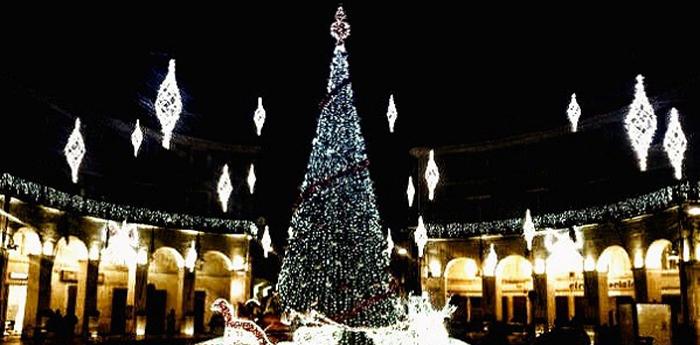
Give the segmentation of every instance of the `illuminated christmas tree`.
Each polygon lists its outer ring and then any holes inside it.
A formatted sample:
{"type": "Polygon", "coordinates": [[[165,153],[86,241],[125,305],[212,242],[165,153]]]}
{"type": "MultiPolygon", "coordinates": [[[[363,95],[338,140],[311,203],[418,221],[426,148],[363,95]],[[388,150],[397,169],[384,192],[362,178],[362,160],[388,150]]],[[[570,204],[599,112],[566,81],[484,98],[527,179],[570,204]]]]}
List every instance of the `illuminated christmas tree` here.
{"type": "MultiPolygon", "coordinates": [[[[375,327],[388,325],[395,322],[395,310],[389,285],[388,260],[386,253],[387,243],[382,230],[373,187],[368,168],[368,160],[360,126],[360,119],[354,105],[344,41],[349,35],[350,29],[341,6],[336,14],[336,21],[331,27],[332,36],[337,40],[327,88],[327,97],[322,108],[305,177],[301,187],[300,199],[294,210],[291,226],[294,234],[285,257],[279,279],[278,287],[284,307],[299,312],[318,311],[334,321],[347,325],[375,327]]],[[[345,332],[340,344],[372,344],[371,340],[361,333],[345,332]]]]}

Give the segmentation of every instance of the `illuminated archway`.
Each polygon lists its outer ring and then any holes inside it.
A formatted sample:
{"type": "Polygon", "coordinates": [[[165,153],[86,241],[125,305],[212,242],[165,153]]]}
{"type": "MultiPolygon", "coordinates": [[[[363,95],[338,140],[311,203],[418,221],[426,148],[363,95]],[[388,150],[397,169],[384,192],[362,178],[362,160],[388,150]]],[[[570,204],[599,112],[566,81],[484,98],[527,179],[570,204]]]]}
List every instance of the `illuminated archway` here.
{"type": "Polygon", "coordinates": [[[677,269],[677,266],[670,263],[669,257],[671,253],[672,249],[672,244],[669,240],[663,239],[659,239],[653,242],[652,242],[647,251],[645,262],[645,267],[648,269],[657,269],[662,270],[677,269]]]}
{"type": "Polygon", "coordinates": [[[525,323],[530,321],[530,303],[528,303],[528,292],[533,289],[532,273],[533,267],[529,260],[519,255],[510,255],[501,260],[496,267],[496,281],[497,285],[496,314],[500,320],[508,321],[512,320],[525,323]]]}
{"type": "Polygon", "coordinates": [[[608,295],[612,297],[621,296],[635,297],[634,284],[634,279],[632,273],[632,266],[631,261],[627,252],[624,248],[618,245],[613,245],[605,249],[598,258],[597,267],[598,272],[607,272],[608,286],[608,295]]]}
{"type": "Polygon", "coordinates": [[[646,253],[645,263],[647,278],[647,296],[650,302],[662,302],[665,296],[680,296],[680,278],[678,274],[678,266],[679,256],[672,252],[672,244],[669,240],[663,239],[659,239],[651,243],[646,253]]]}
{"type": "Polygon", "coordinates": [[[38,269],[31,270],[35,275],[30,277],[30,266],[39,264],[39,262],[30,260],[30,256],[36,256],[41,255],[42,246],[38,234],[32,229],[28,227],[23,227],[14,232],[12,239],[17,248],[9,252],[6,280],[8,290],[6,315],[5,316],[7,321],[14,321],[14,325],[11,331],[16,334],[20,334],[24,328],[24,324],[33,325],[36,313],[36,306],[27,303],[28,298],[29,284],[36,285],[38,269]]]}
{"type": "Polygon", "coordinates": [[[195,286],[196,294],[204,293],[204,311],[202,316],[202,320],[197,320],[197,314],[195,317],[195,332],[200,332],[206,328],[200,328],[207,325],[212,315],[211,308],[209,308],[216,299],[222,298],[228,301],[231,299],[232,289],[234,283],[231,278],[231,260],[223,253],[216,251],[206,251],[203,256],[203,265],[196,271],[195,286]]]}
{"type": "Polygon", "coordinates": [[[51,310],[60,310],[63,315],[74,313],[78,319],[75,332],[79,332],[79,328],[82,324],[84,315],[85,292],[87,271],[88,250],[84,242],[75,236],[69,236],[68,238],[62,237],[57,243],[55,247],[55,254],[51,284],[51,310]]]}
{"type": "MultiPolygon", "coordinates": [[[[184,271],[184,267],[185,261],[182,255],[176,249],[169,247],[161,247],[155,251],[149,264],[148,283],[159,293],[164,293],[165,297],[165,310],[148,310],[153,315],[158,314],[158,319],[167,314],[171,310],[175,311],[176,324],[175,329],[180,329],[179,321],[182,319],[182,303],[184,271]]],[[[149,329],[148,322],[154,321],[147,321],[147,329],[149,329]]]]}
{"type": "Polygon", "coordinates": [[[445,268],[444,277],[446,300],[453,298],[452,303],[458,308],[454,315],[467,318],[466,320],[480,319],[483,315],[481,306],[482,300],[482,280],[479,274],[479,269],[475,260],[470,258],[455,258],[448,262],[445,268]]]}

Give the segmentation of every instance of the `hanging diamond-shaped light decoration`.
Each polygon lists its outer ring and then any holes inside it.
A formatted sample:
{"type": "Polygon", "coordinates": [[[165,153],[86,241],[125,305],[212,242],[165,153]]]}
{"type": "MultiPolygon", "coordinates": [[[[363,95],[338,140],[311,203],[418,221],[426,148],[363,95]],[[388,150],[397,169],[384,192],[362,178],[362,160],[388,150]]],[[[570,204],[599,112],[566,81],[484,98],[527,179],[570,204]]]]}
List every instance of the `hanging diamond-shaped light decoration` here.
{"type": "Polygon", "coordinates": [[[390,96],[389,103],[387,113],[387,117],[389,124],[390,133],[394,133],[394,125],[398,115],[396,107],[394,100],[393,94],[391,95],[390,96]]]}
{"type": "Polygon", "coordinates": [[[231,194],[233,190],[232,183],[230,177],[228,166],[229,165],[225,164],[222,170],[217,186],[217,190],[223,213],[227,212],[227,207],[229,200],[231,194]]]}
{"type": "Polygon", "coordinates": [[[523,223],[523,235],[525,239],[527,246],[528,251],[532,251],[532,243],[535,236],[535,232],[536,232],[534,224],[532,219],[531,214],[529,209],[527,209],[523,223]]]}
{"type": "Polygon", "coordinates": [[[263,236],[261,240],[261,242],[263,249],[264,253],[264,257],[266,258],[268,257],[268,253],[273,251],[273,249],[271,245],[271,238],[269,232],[269,228],[266,224],[263,236]]]}
{"type": "Polygon", "coordinates": [[[495,247],[492,242],[490,245],[489,251],[486,258],[484,262],[483,270],[484,276],[491,277],[495,276],[495,271],[498,263],[498,259],[497,255],[495,251],[495,247]]]}
{"type": "Polygon", "coordinates": [[[428,239],[427,230],[423,222],[422,216],[419,216],[418,220],[418,224],[414,233],[414,239],[418,249],[419,258],[423,256],[424,247],[427,243],[428,239]]]}
{"type": "Polygon", "coordinates": [[[180,93],[175,76],[175,60],[171,59],[169,63],[168,73],[160,86],[154,106],[155,107],[156,115],[161,125],[161,129],[163,136],[161,145],[165,148],[169,150],[172,133],[179,118],[183,107],[180,93]]]}
{"type": "Polygon", "coordinates": [[[258,105],[254,113],[254,122],[256,126],[257,134],[259,136],[261,135],[261,131],[265,121],[266,117],[266,112],[262,104],[262,97],[258,97],[258,105]]]}
{"type": "Polygon", "coordinates": [[[71,169],[72,182],[77,184],[79,168],[86,152],[85,143],[80,131],[80,119],[76,117],[75,126],[69,137],[66,145],[64,148],[64,152],[67,162],[71,169]]]}
{"type": "Polygon", "coordinates": [[[436,163],[434,159],[434,150],[430,150],[429,155],[429,160],[426,168],[425,175],[425,180],[426,180],[429,192],[429,200],[433,200],[434,196],[434,192],[437,185],[439,181],[439,176],[440,176],[438,168],[436,163]]]}
{"type": "Polygon", "coordinates": [[[639,165],[641,171],[646,171],[648,151],[653,139],[657,126],[657,120],[653,108],[646,95],[644,84],[644,78],[641,74],[636,77],[637,82],[635,86],[635,96],[624,121],[625,126],[629,139],[638,159],[639,165]]]}
{"type": "Polygon", "coordinates": [[[409,207],[412,207],[416,191],[412,180],[412,176],[409,176],[408,180],[407,191],[406,190],[408,202],[409,207]]]}
{"type": "Polygon", "coordinates": [[[193,239],[190,246],[187,250],[187,252],[185,258],[185,267],[191,272],[194,270],[198,255],[197,256],[197,251],[195,242],[193,239]]]}
{"type": "Polygon", "coordinates": [[[687,140],[681,125],[678,112],[676,108],[672,108],[669,117],[668,127],[664,137],[663,145],[669,159],[674,170],[674,177],[679,180],[682,178],[682,169],[685,152],[687,148],[687,140]]]}
{"type": "Polygon", "coordinates": [[[388,258],[390,258],[394,248],[394,243],[392,238],[391,231],[392,230],[388,229],[387,242],[387,246],[386,253],[388,258]]]}
{"type": "Polygon", "coordinates": [[[131,141],[134,151],[134,157],[137,157],[140,147],[143,141],[143,132],[142,132],[139,119],[137,119],[134,130],[133,131],[131,135],[131,141]]]}
{"type": "Polygon", "coordinates": [[[250,165],[248,176],[247,179],[247,185],[248,183],[250,193],[253,194],[254,192],[255,185],[256,181],[256,177],[253,164],[250,165]]]}
{"type": "Polygon", "coordinates": [[[336,45],[340,46],[344,44],[345,39],[349,38],[350,32],[350,26],[347,21],[347,17],[342,6],[339,6],[336,12],[335,17],[335,22],[331,26],[331,33],[332,37],[336,39],[336,45]]]}
{"type": "Polygon", "coordinates": [[[575,92],[571,96],[571,100],[569,105],[567,109],[567,115],[571,125],[572,132],[577,132],[578,121],[581,115],[581,109],[577,101],[575,92]]]}

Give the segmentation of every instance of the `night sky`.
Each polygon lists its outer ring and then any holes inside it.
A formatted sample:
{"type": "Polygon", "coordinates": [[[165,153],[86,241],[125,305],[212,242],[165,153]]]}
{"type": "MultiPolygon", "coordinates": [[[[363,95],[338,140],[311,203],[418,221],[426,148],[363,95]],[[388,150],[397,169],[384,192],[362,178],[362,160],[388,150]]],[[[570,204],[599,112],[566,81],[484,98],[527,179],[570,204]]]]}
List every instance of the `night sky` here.
{"type": "MultiPolygon", "coordinates": [[[[152,179],[162,175],[166,189],[177,189],[180,167],[155,163],[130,166],[130,129],[115,127],[114,123],[133,123],[136,118],[153,131],[160,129],[151,106],[170,57],[177,59],[177,77],[186,110],[176,126],[176,134],[230,144],[260,145],[262,151],[255,159],[259,177],[254,209],[244,216],[251,218],[266,217],[277,234],[285,233],[298,186],[302,180],[328,75],[333,43],[328,31],[337,3],[328,1],[312,5],[234,2],[221,7],[205,6],[159,11],[135,7],[93,12],[63,10],[42,15],[26,12],[4,13],[0,79],[3,95],[3,151],[8,152],[0,168],[72,192],[67,168],[60,155],[76,116],[99,130],[92,138],[105,141],[91,155],[86,169],[104,169],[107,181],[128,180],[138,168],[152,179]],[[258,95],[263,97],[268,116],[261,139],[255,136],[252,116],[258,95]]],[[[632,99],[635,75],[645,74],[649,96],[664,95],[664,101],[677,102],[690,128],[696,128],[695,95],[700,68],[697,27],[678,12],[657,9],[642,14],[604,8],[525,8],[493,9],[459,8],[448,3],[345,1],[352,32],[348,42],[351,76],[383,219],[392,228],[406,227],[405,182],[407,173],[416,167],[408,152],[410,148],[460,144],[469,144],[568,126],[565,111],[571,92],[577,92],[583,111],[583,119],[624,109],[632,99]],[[394,93],[399,113],[395,134],[389,135],[385,115],[389,93],[394,93]]],[[[195,171],[203,180],[210,177],[213,190],[219,172],[195,171]]],[[[556,147],[549,153],[554,161],[571,153],[556,147]]],[[[91,196],[112,200],[114,191],[106,188],[91,196]]],[[[159,156],[160,144],[147,139],[147,151],[159,156]]],[[[166,209],[187,210],[170,201],[166,209]]],[[[636,163],[628,160],[624,168],[633,172],[636,163]]],[[[566,175],[548,176],[556,181],[566,180],[566,175]]],[[[586,151],[585,143],[575,143],[578,151],[586,151]]],[[[657,114],[665,122],[667,109],[657,114]]],[[[141,197],[138,192],[132,195],[136,204],[141,197]]]]}

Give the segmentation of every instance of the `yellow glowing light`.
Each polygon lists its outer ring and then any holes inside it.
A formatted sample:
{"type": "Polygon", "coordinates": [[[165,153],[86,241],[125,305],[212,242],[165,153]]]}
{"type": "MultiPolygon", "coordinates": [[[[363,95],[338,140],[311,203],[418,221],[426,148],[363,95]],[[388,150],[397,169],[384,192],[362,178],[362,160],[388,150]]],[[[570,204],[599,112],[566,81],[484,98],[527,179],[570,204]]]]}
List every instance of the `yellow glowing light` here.
{"type": "Polygon", "coordinates": [[[484,276],[490,277],[494,277],[496,268],[498,261],[498,259],[493,242],[490,246],[489,252],[485,260],[484,261],[484,266],[483,268],[484,272],[484,276]]]}
{"type": "Polygon", "coordinates": [[[441,263],[437,260],[431,260],[430,265],[430,271],[433,277],[439,277],[441,274],[441,268],[442,270],[441,263]]]}
{"type": "Polygon", "coordinates": [[[240,255],[235,255],[232,261],[232,270],[236,271],[240,271],[245,270],[245,259],[240,255]]]}
{"type": "Polygon", "coordinates": [[[397,253],[400,255],[404,255],[404,256],[408,255],[408,253],[407,249],[403,248],[404,247],[400,247],[397,249],[397,253]]]}
{"type": "Polygon", "coordinates": [[[644,259],[643,254],[641,249],[639,249],[635,252],[634,259],[634,263],[633,261],[634,268],[640,269],[644,267],[644,259]]]}
{"type": "Polygon", "coordinates": [[[146,248],[142,247],[141,247],[138,252],[137,255],[137,264],[140,265],[146,265],[148,262],[148,254],[146,248]]]}
{"type": "Polygon", "coordinates": [[[544,260],[540,258],[536,258],[534,264],[534,272],[539,275],[544,274],[546,270],[546,267],[545,260],[544,260]]]}
{"type": "Polygon", "coordinates": [[[477,277],[476,276],[478,272],[478,268],[475,261],[473,260],[467,260],[465,263],[465,273],[466,277],[471,278],[477,277]]]}
{"type": "Polygon", "coordinates": [[[689,262],[691,258],[690,253],[690,244],[688,238],[684,238],[683,241],[682,260],[685,262],[689,262]]]}
{"type": "Polygon", "coordinates": [[[233,296],[240,297],[243,295],[244,291],[244,287],[243,282],[239,280],[235,280],[231,285],[231,293],[233,296]]]}
{"type": "Polygon", "coordinates": [[[687,209],[687,214],[691,216],[700,216],[700,207],[698,206],[692,206],[687,209]]]}
{"type": "Polygon", "coordinates": [[[53,256],[54,254],[54,244],[52,241],[48,240],[46,240],[43,245],[42,251],[43,255],[48,256],[53,256]]]}
{"type": "Polygon", "coordinates": [[[584,269],[586,272],[590,272],[595,270],[596,268],[596,264],[595,260],[591,255],[587,256],[584,262],[584,269]]]}
{"type": "Polygon", "coordinates": [[[94,261],[95,261],[99,260],[100,256],[100,247],[98,243],[92,243],[92,244],[89,250],[89,260],[94,261]]]}

